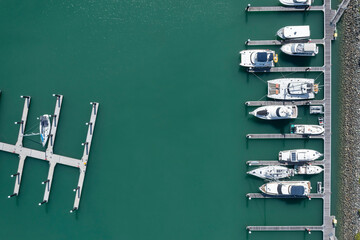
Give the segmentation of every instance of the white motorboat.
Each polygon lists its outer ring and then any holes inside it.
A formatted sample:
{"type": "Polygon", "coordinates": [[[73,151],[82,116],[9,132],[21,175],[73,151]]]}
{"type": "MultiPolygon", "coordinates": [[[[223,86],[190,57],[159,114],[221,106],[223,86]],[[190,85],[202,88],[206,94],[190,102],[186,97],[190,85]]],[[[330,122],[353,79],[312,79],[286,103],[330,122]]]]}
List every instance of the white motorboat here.
{"type": "Polygon", "coordinates": [[[286,54],[296,56],[314,56],[319,53],[318,52],[319,50],[315,43],[289,43],[291,44],[286,44],[281,47],[281,51],[285,53],[286,54]]]}
{"type": "Polygon", "coordinates": [[[300,100],[311,99],[315,98],[315,94],[317,94],[319,89],[317,84],[314,83],[314,79],[300,78],[284,78],[280,79],[276,79],[268,81],[268,93],[267,97],[279,100],[300,100]]]}
{"type": "Polygon", "coordinates": [[[295,174],[304,175],[312,175],[321,173],[323,170],[324,169],[319,166],[305,165],[304,166],[296,165],[294,168],[295,174]]]}
{"type": "Polygon", "coordinates": [[[263,185],[259,188],[262,192],[268,195],[280,196],[299,197],[305,197],[310,194],[311,187],[311,183],[308,181],[279,181],[277,182],[270,182],[263,185]]]}
{"type": "Polygon", "coordinates": [[[46,114],[41,116],[40,117],[40,134],[41,142],[43,146],[44,148],[47,142],[48,138],[48,137],[50,133],[51,128],[50,115],[46,114]]]}
{"type": "Polygon", "coordinates": [[[266,167],[261,167],[247,172],[247,174],[249,174],[260,178],[265,179],[275,180],[283,178],[288,178],[292,176],[294,176],[294,169],[290,169],[286,167],[282,166],[264,166],[266,167]]]}
{"type": "Polygon", "coordinates": [[[293,119],[298,117],[298,110],[297,106],[293,105],[273,105],[271,106],[266,106],[260,107],[249,113],[250,114],[261,119],[270,120],[292,119],[293,119]]]}
{"type": "Polygon", "coordinates": [[[277,62],[277,56],[274,51],[270,50],[244,50],[240,52],[241,57],[241,61],[240,66],[242,66],[252,68],[269,68],[274,67],[274,62],[277,62]]]}
{"type": "Polygon", "coordinates": [[[310,27],[307,25],[303,25],[305,26],[287,26],[282,28],[277,31],[277,35],[281,38],[284,39],[306,39],[310,38],[310,27]]]}
{"type": "Polygon", "coordinates": [[[314,150],[306,149],[297,149],[293,150],[289,150],[281,151],[279,153],[279,161],[282,161],[294,163],[299,163],[304,162],[313,161],[323,156],[320,152],[314,150]]]}
{"type": "Polygon", "coordinates": [[[311,6],[311,5],[313,1],[314,0],[279,0],[283,5],[290,6],[302,6],[304,7],[311,6]]]}
{"type": "Polygon", "coordinates": [[[290,131],[292,134],[307,135],[319,135],[324,133],[324,129],[322,126],[318,125],[307,125],[303,124],[305,125],[291,125],[290,130],[290,131]]]}

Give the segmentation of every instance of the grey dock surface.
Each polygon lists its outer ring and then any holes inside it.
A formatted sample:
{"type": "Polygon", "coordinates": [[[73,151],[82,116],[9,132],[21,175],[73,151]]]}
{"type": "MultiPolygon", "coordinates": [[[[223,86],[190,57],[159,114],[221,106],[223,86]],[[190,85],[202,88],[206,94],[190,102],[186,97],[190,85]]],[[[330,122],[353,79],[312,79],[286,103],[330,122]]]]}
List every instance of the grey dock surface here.
{"type": "MultiPolygon", "coordinates": [[[[299,165],[303,165],[303,163],[284,162],[282,162],[275,160],[251,160],[246,162],[246,164],[250,166],[262,166],[266,165],[271,166],[288,166],[299,165]]],[[[326,160],[321,160],[317,161],[309,162],[309,164],[314,165],[320,165],[318,166],[324,165],[325,161],[326,160]]]]}
{"type": "Polygon", "coordinates": [[[340,19],[344,12],[347,8],[347,7],[350,2],[350,0],[343,0],[339,6],[335,14],[331,20],[331,24],[334,25],[338,24],[337,23],[340,19]]]}
{"type": "Polygon", "coordinates": [[[273,6],[253,7],[251,6],[246,8],[246,11],[251,12],[255,12],[274,11],[304,11],[302,12],[311,11],[324,11],[324,6],[312,6],[308,8],[304,7],[296,7],[278,6],[273,6]]]}
{"type": "Polygon", "coordinates": [[[323,139],[324,137],[324,135],[307,135],[289,134],[248,134],[247,133],[246,138],[251,139],[311,139],[323,139]]]}
{"type": "Polygon", "coordinates": [[[249,231],[323,231],[323,226],[248,226],[245,228],[249,231]]]}
{"type": "Polygon", "coordinates": [[[291,43],[311,43],[320,44],[324,44],[324,39],[303,40],[250,40],[250,39],[245,42],[246,45],[250,46],[269,45],[273,45],[277,46],[286,44],[291,43]]]}
{"type": "Polygon", "coordinates": [[[271,68],[248,68],[247,71],[250,72],[324,72],[326,68],[322,67],[273,67],[271,68]]]}
{"type": "Polygon", "coordinates": [[[324,101],[322,100],[303,100],[299,101],[248,101],[244,104],[247,106],[260,106],[277,105],[295,105],[299,106],[308,105],[323,105],[324,101]]]}
{"type": "Polygon", "coordinates": [[[25,100],[21,121],[15,123],[20,125],[20,128],[17,141],[15,145],[2,142],[0,142],[0,151],[3,151],[19,155],[19,160],[18,171],[10,177],[16,177],[14,190],[13,194],[9,195],[9,198],[17,196],[19,193],[21,180],[25,159],[29,157],[50,162],[49,163],[49,170],[47,179],[43,183],[45,186],[45,191],[43,201],[38,204],[41,205],[48,202],[52,183],[53,176],[56,164],[62,164],[67,166],[79,168],[80,171],[79,182],[78,186],[82,186],[78,189],[78,197],[75,198],[74,207],[72,210],[76,210],[79,208],[80,196],[85,175],[86,170],[86,166],[88,159],[96,118],[99,105],[98,103],[91,103],[92,107],[92,110],[86,142],[83,156],[81,160],[56,154],[53,153],[53,148],[55,141],[56,133],[59,121],[60,112],[63,99],[63,95],[54,95],[56,98],[56,103],[54,113],[52,116],[52,124],[50,133],[48,146],[45,152],[29,148],[23,147],[23,140],[30,101],[32,99],[28,96],[22,96],[25,100]]]}
{"type": "Polygon", "coordinates": [[[290,196],[283,196],[285,195],[275,196],[267,195],[260,193],[249,193],[245,195],[247,196],[246,197],[250,199],[261,199],[278,198],[286,198],[290,199],[297,198],[310,198],[308,199],[315,198],[323,198],[324,196],[324,194],[316,193],[311,193],[307,196],[296,197],[290,196]]]}
{"type": "MultiPolygon", "coordinates": [[[[323,6],[313,6],[308,10],[312,11],[316,10],[320,10],[324,12],[324,67],[311,67],[311,69],[307,68],[306,71],[324,71],[324,101],[320,104],[324,106],[324,135],[316,137],[324,139],[324,159],[323,163],[324,169],[323,177],[324,175],[323,184],[324,184],[322,197],[323,201],[323,226],[249,226],[246,228],[250,231],[293,231],[303,230],[307,228],[311,230],[316,229],[323,232],[323,240],[328,240],[330,236],[335,236],[335,229],[332,222],[335,217],[331,215],[331,132],[331,42],[334,38],[335,27],[341,16],[345,10],[349,0],[343,0],[337,11],[331,10],[331,0],[324,0],[323,6]]],[[[287,9],[287,7],[251,7],[249,4],[246,10],[251,11],[302,11],[299,9],[287,9]]],[[[283,70],[290,71],[304,71],[304,68],[272,68],[264,70],[253,69],[249,72],[279,72],[283,70]]],[[[283,138],[284,134],[249,134],[250,138],[283,138]]],[[[314,138],[315,136],[310,137],[314,138]]]]}

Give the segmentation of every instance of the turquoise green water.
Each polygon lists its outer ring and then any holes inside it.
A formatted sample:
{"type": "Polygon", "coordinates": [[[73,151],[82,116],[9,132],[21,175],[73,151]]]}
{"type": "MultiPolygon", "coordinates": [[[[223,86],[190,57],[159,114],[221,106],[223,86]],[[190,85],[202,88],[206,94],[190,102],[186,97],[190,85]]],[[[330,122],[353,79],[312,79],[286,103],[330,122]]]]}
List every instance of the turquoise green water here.
{"type": "MultiPolygon", "coordinates": [[[[246,133],[287,133],[291,123],[317,123],[316,117],[309,115],[306,107],[299,108],[299,119],[274,123],[262,122],[246,114],[254,108],[245,108],[244,101],[265,99],[266,87],[264,81],[283,76],[275,73],[258,75],[262,80],[238,67],[240,50],[245,48],[244,42],[248,39],[274,39],[276,31],[284,25],[311,24],[312,38],[321,38],[323,34],[322,13],[244,13],[245,1],[157,1],[38,1],[24,2],[16,1],[0,1],[0,72],[2,95],[0,101],[0,141],[12,143],[16,141],[18,128],[12,123],[20,119],[23,103],[19,96],[24,94],[33,96],[28,119],[28,128],[37,127],[37,115],[53,112],[55,100],[50,94],[59,93],[65,95],[55,145],[55,153],[80,158],[83,150],[81,144],[85,139],[90,112],[90,101],[101,102],[79,211],[75,214],[69,214],[74,198],[73,188],[77,185],[78,170],[60,165],[56,167],[49,204],[40,207],[36,205],[42,200],[44,189],[41,183],[47,177],[48,163],[33,159],[26,160],[19,198],[8,200],[7,196],[13,191],[14,180],[8,176],[17,170],[17,156],[0,152],[0,203],[2,211],[0,239],[71,239],[178,239],[321,239],[321,233],[254,233],[249,236],[244,228],[248,225],[322,225],[322,200],[246,200],[245,193],[256,192],[263,181],[246,175],[246,161],[256,159],[275,159],[279,150],[294,148],[311,148],[322,151],[322,140],[245,140],[246,133]]],[[[322,66],[323,48],[316,58],[297,60],[279,53],[279,66],[322,66]]],[[[317,73],[296,73],[290,76],[317,78],[321,86],[323,77],[317,73]]],[[[25,140],[25,146],[41,149],[36,136],[25,140]]],[[[294,178],[311,180],[315,191],[317,181],[323,180],[320,176],[294,178]]],[[[257,0],[252,5],[271,5],[267,0],[257,0]]],[[[317,98],[324,97],[321,91],[317,98]]]]}

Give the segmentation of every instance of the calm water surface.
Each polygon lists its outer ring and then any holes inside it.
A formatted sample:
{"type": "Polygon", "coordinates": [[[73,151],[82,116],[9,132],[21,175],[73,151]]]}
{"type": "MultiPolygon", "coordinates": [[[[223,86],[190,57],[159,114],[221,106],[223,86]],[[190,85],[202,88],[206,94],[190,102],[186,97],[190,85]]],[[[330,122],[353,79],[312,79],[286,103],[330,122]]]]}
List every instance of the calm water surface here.
{"type": "MultiPolygon", "coordinates": [[[[308,107],[299,107],[299,120],[271,123],[257,120],[247,114],[254,108],[245,108],[244,101],[266,99],[266,80],[285,76],[312,77],[322,86],[324,77],[319,73],[267,74],[252,75],[239,68],[239,51],[246,48],[244,42],[248,39],[275,39],[275,32],[285,25],[311,24],[312,38],[323,38],[322,13],[244,13],[247,1],[160,0],[112,1],[0,1],[0,74],[2,94],[0,104],[0,141],[15,143],[18,129],[12,122],[20,120],[23,103],[19,96],[24,94],[33,96],[28,119],[28,132],[37,128],[37,115],[53,112],[55,101],[51,93],[62,93],[64,99],[55,148],[55,153],[80,158],[83,150],[81,144],[85,139],[90,112],[90,101],[100,101],[99,114],[79,211],[75,214],[69,214],[74,198],[73,188],[77,185],[78,170],[60,165],[56,167],[49,205],[38,207],[38,203],[43,199],[44,186],[40,184],[47,177],[48,163],[33,159],[27,159],[22,180],[20,197],[8,201],[7,197],[13,190],[14,181],[8,176],[17,171],[18,157],[7,153],[0,152],[0,202],[2,213],[0,219],[0,239],[127,239],[131,240],[236,239],[322,239],[321,233],[254,233],[249,236],[244,228],[248,225],[322,225],[322,200],[246,200],[245,193],[256,192],[263,181],[246,175],[248,160],[275,160],[279,150],[295,148],[310,148],[323,151],[322,140],[245,140],[246,133],[287,133],[292,123],[317,123],[317,118],[309,115],[308,107]]],[[[322,66],[323,48],[317,57],[299,60],[280,53],[278,47],[268,47],[279,52],[279,66],[322,66]]],[[[40,149],[37,136],[25,139],[24,146],[40,149]]],[[[294,178],[311,180],[315,192],[317,180],[321,182],[323,175],[294,178]]],[[[255,0],[252,5],[277,5],[276,1],[255,0]]],[[[324,93],[320,92],[316,99],[322,99],[324,93]]]]}

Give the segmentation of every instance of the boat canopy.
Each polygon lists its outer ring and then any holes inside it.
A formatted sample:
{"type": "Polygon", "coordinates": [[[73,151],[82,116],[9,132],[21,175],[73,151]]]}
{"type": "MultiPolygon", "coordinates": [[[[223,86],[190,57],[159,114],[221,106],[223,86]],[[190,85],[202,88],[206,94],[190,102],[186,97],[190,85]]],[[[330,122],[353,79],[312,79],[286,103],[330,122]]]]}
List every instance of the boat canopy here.
{"type": "Polygon", "coordinates": [[[306,43],[308,44],[304,44],[304,51],[309,52],[316,52],[316,44],[312,43],[306,43]]]}
{"type": "Polygon", "coordinates": [[[267,60],[267,53],[265,52],[261,52],[257,53],[257,61],[262,62],[266,62],[267,60]]]}
{"type": "Polygon", "coordinates": [[[290,191],[291,195],[296,195],[301,196],[299,195],[304,195],[305,191],[305,188],[302,186],[291,186],[291,190],[290,191]]]}

